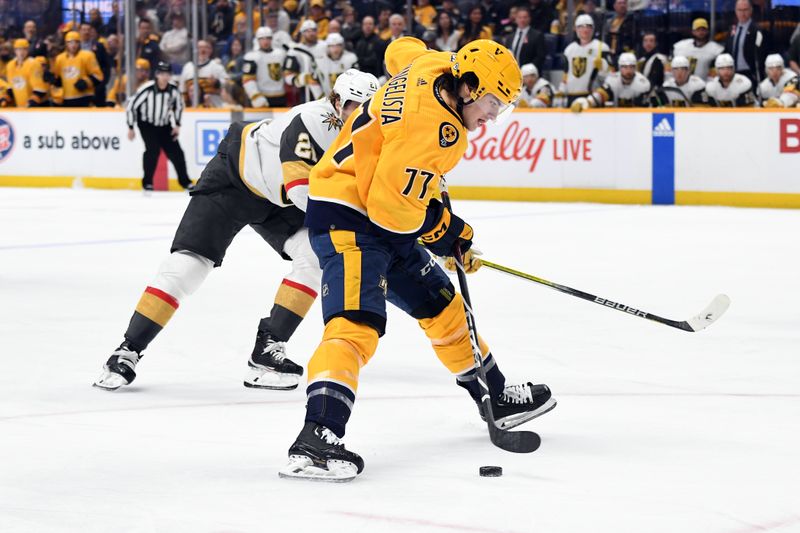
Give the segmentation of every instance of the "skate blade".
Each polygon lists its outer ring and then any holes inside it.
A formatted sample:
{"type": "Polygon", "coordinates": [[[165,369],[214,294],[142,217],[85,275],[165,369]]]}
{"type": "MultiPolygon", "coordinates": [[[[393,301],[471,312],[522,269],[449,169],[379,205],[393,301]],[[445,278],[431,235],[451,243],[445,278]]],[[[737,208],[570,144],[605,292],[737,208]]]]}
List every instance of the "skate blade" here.
{"type": "Polygon", "coordinates": [[[271,370],[260,368],[249,368],[248,372],[245,377],[243,383],[245,387],[250,388],[273,390],[292,390],[297,388],[300,380],[300,376],[293,374],[287,374],[275,372],[271,370]]]}
{"type": "Polygon", "coordinates": [[[557,404],[555,398],[551,398],[537,409],[533,411],[510,416],[494,422],[497,428],[506,430],[511,429],[547,413],[555,408],[557,404]]]}
{"type": "Polygon", "coordinates": [[[114,391],[123,386],[128,384],[127,380],[120,375],[112,372],[105,371],[92,386],[107,391],[114,391]]]}
{"type": "Polygon", "coordinates": [[[303,456],[289,456],[289,463],[278,472],[279,477],[285,479],[306,480],[320,482],[329,482],[340,483],[352,481],[357,475],[357,467],[353,464],[346,461],[332,460],[327,461],[327,469],[315,466],[310,458],[303,456]]]}

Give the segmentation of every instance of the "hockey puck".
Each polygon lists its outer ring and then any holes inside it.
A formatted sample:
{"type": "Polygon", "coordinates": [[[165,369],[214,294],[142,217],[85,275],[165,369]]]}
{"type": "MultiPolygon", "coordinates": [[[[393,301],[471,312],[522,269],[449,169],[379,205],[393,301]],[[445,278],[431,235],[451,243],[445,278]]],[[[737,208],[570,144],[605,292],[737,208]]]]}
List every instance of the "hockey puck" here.
{"type": "Polygon", "coordinates": [[[479,469],[479,475],[482,477],[499,477],[503,475],[502,467],[496,466],[481,466],[479,469]]]}

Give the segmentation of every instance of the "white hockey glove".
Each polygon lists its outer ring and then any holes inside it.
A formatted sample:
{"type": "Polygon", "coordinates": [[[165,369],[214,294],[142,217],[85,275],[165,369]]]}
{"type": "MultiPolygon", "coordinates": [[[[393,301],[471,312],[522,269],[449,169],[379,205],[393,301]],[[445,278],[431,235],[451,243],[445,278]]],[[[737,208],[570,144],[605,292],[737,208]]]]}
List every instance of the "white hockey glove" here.
{"type": "Polygon", "coordinates": [[[783,102],[779,99],[779,98],[771,97],[762,104],[766,108],[783,108],[784,106],[783,102]]]}
{"type": "Polygon", "coordinates": [[[258,95],[253,98],[251,98],[251,103],[253,108],[259,108],[268,107],[268,102],[266,98],[262,95],[258,95]]]}
{"type": "Polygon", "coordinates": [[[571,104],[570,108],[573,113],[580,113],[584,110],[589,108],[590,106],[587,98],[583,97],[579,97],[571,104]]]}

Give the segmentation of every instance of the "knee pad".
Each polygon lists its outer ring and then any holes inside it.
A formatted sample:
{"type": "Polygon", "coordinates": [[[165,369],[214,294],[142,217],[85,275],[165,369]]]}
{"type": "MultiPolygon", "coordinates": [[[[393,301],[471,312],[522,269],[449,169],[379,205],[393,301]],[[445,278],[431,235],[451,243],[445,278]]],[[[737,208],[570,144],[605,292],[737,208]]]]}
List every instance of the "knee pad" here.
{"type": "Polygon", "coordinates": [[[185,297],[195,292],[213,269],[214,262],[193,252],[182,250],[170,254],[162,263],[157,274],[150,285],[170,295],[179,302],[185,297]]]}
{"type": "Polygon", "coordinates": [[[304,286],[312,290],[316,293],[319,289],[321,282],[322,273],[317,256],[312,250],[308,235],[308,229],[302,228],[290,237],[284,244],[284,253],[292,259],[292,271],[284,278],[290,281],[304,286]]]}
{"type": "MultiPolygon", "coordinates": [[[[447,307],[435,317],[417,321],[430,339],[433,348],[441,362],[454,374],[458,375],[473,369],[475,364],[462,297],[457,293],[447,307]]],[[[478,340],[483,358],[486,358],[489,353],[489,349],[480,336],[478,340]]]]}
{"type": "Polygon", "coordinates": [[[309,384],[318,381],[333,381],[346,386],[355,392],[357,388],[360,367],[366,364],[374,354],[378,344],[378,334],[376,330],[367,325],[350,321],[342,317],[337,317],[327,323],[325,329],[322,341],[309,362],[308,366],[309,384]]]}

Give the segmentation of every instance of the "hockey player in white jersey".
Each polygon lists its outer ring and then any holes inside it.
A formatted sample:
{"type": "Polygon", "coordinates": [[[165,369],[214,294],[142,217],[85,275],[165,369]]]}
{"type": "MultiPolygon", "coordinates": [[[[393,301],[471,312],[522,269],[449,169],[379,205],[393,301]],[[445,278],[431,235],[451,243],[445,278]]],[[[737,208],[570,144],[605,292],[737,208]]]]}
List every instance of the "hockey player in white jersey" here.
{"type": "Polygon", "coordinates": [[[286,57],[286,51],[281,48],[273,48],[273,34],[269,27],[260,27],[256,32],[258,48],[247,53],[244,57],[242,82],[253,108],[286,107],[286,101],[283,72],[283,67],[286,57]]]}
{"type": "Polygon", "coordinates": [[[715,58],[724,51],[724,47],[718,43],[710,40],[709,26],[707,20],[703,18],[696,18],[692,24],[692,33],[693,37],[679,41],[673,46],[673,57],[681,56],[686,57],[690,64],[690,73],[699,77],[703,80],[707,81],[715,76],[714,65],[715,58]]]}
{"type": "Polygon", "coordinates": [[[771,98],[779,99],[786,87],[797,75],[793,71],[785,69],[783,57],[779,54],[769,54],[765,60],[766,74],[765,78],[758,87],[757,92],[760,101],[765,105],[771,98]]]}
{"type": "MultiPolygon", "coordinates": [[[[208,107],[222,107],[223,103],[221,95],[222,84],[229,79],[228,73],[220,60],[212,57],[214,47],[207,41],[201,40],[197,42],[198,64],[197,74],[199,90],[199,103],[208,107]]],[[[185,99],[186,105],[191,105],[194,80],[195,76],[195,66],[193,62],[188,62],[183,68],[179,80],[179,88],[185,99]]]]}
{"type": "Polygon", "coordinates": [[[705,92],[706,82],[699,77],[690,73],[691,66],[689,60],[682,56],[677,56],[671,61],[672,78],[666,80],[657,92],[660,105],[671,107],[692,107],[697,106],[708,107],[708,98],[705,92]]]}
{"type": "Polygon", "coordinates": [[[518,102],[519,107],[547,108],[552,106],[554,95],[554,91],[550,82],[543,78],[539,77],[538,70],[534,64],[530,63],[521,66],[522,80],[523,85],[518,102]]]}
{"type": "Polygon", "coordinates": [[[647,107],[649,103],[649,96],[651,89],[650,81],[642,74],[636,71],[637,61],[635,55],[631,53],[622,53],[618,61],[619,71],[608,76],[602,86],[592,92],[589,96],[577,98],[570,107],[573,112],[579,112],[590,107],[604,107],[608,102],[615,107],[647,107]]]}
{"type": "Polygon", "coordinates": [[[748,77],[734,72],[734,59],[730,54],[724,53],[718,56],[715,61],[715,68],[718,76],[706,84],[706,92],[713,107],[754,107],[755,100],[751,81],[748,77]]]}
{"type": "Polygon", "coordinates": [[[142,353],[168,322],[181,303],[197,290],[214,267],[221,266],[226,251],[234,238],[245,225],[250,225],[281,257],[292,262],[292,268],[280,284],[269,316],[260,321],[244,384],[248,387],[282,390],[295,389],[304,370],[286,357],[285,345],[315,300],[321,279],[319,262],[310,245],[307,232],[303,226],[310,170],[336,138],[344,120],[378,89],[377,79],[370,74],[352,70],[339,77],[330,98],[296,106],[276,120],[232,124],[214,157],[204,169],[178,228],[168,256],[138,302],[121,343],[104,365],[102,374],[94,386],[112,391],[133,382],[142,353]]]}
{"type": "Polygon", "coordinates": [[[566,95],[568,106],[577,98],[588,96],[594,88],[602,83],[609,70],[610,49],[606,44],[594,38],[594,22],[591,16],[587,14],[577,16],[575,23],[575,29],[578,39],[567,46],[564,51],[564,72],[562,82],[559,88],[559,92],[566,95]]]}
{"type": "Polygon", "coordinates": [[[325,54],[325,44],[318,41],[316,23],[310,19],[304,21],[300,28],[300,42],[293,45],[289,51],[284,68],[284,78],[286,83],[300,89],[301,102],[307,102],[322,97],[322,88],[320,84],[320,75],[317,63],[317,58],[325,54]]]}
{"type": "Polygon", "coordinates": [[[358,68],[357,61],[357,57],[354,53],[345,50],[345,41],[341,34],[337,33],[330,33],[325,40],[326,53],[317,58],[317,67],[320,77],[319,81],[322,87],[323,94],[328,95],[331,91],[334,84],[339,75],[352,68],[358,68]]]}

